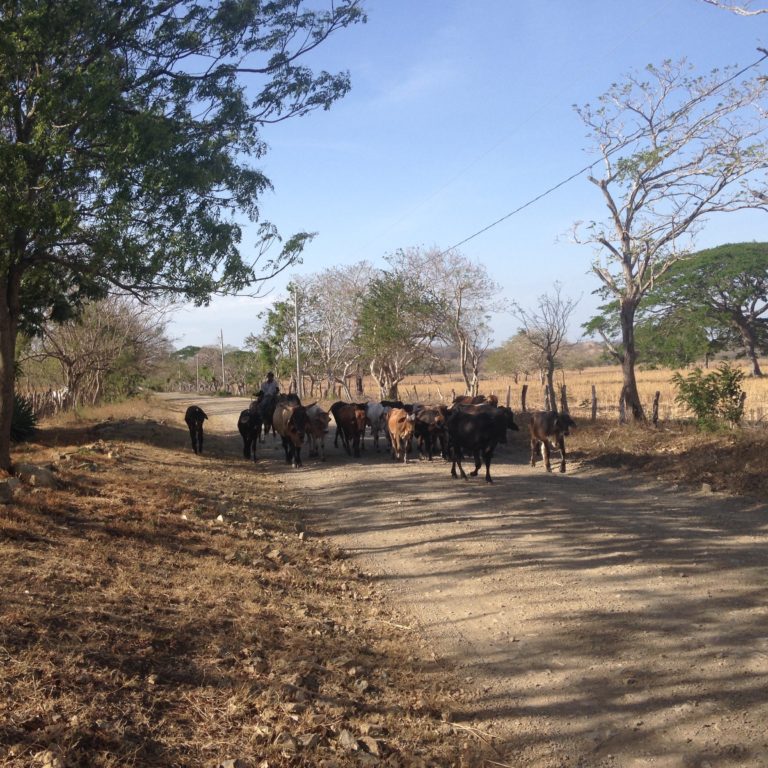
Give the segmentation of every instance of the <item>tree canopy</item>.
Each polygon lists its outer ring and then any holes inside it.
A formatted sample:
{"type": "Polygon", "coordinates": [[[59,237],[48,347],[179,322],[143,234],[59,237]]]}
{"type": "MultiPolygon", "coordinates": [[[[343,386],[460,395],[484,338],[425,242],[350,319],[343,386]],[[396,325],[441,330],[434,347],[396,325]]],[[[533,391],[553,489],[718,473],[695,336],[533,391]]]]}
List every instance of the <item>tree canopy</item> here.
{"type": "Polygon", "coordinates": [[[708,331],[712,339],[721,346],[740,347],[751,364],[753,375],[762,376],[758,358],[759,354],[768,347],[768,243],[748,243],[724,244],[695,253],[675,264],[648,294],[643,311],[643,315],[652,317],[656,327],[677,326],[679,340],[700,337],[708,331]],[[679,334],[681,328],[688,332],[679,334]]]}
{"type": "Polygon", "coordinates": [[[327,109],[351,87],[348,73],[313,72],[300,61],[336,31],[365,19],[360,0],[329,0],[327,10],[306,10],[303,0],[276,0],[267,4],[242,0],[127,0],[118,4],[108,0],[9,0],[0,6],[0,279],[4,293],[0,308],[0,468],[10,467],[8,439],[13,388],[13,349],[19,328],[34,333],[46,320],[63,320],[77,313],[86,299],[103,297],[112,288],[141,295],[170,292],[204,305],[214,292],[239,291],[275,275],[297,259],[310,234],[302,231],[284,239],[270,223],[260,221],[259,200],[271,183],[254,164],[266,151],[259,128],[318,108],[327,109]],[[243,242],[244,221],[256,226],[255,242],[243,242]]]}

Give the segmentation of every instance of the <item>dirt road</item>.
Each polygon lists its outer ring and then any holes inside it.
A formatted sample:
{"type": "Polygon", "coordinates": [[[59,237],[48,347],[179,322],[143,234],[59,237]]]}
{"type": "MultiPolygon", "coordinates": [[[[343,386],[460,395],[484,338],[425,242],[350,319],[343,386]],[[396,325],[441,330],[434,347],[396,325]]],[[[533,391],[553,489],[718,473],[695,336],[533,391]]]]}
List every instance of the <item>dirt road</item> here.
{"type": "MultiPolygon", "coordinates": [[[[709,494],[692,494],[611,471],[599,472],[571,463],[565,476],[530,467],[524,437],[515,434],[493,463],[494,483],[452,480],[445,462],[397,464],[368,446],[362,459],[351,459],[331,446],[326,464],[308,458],[303,469],[286,470],[278,444],[267,441],[256,470],[282,472],[291,491],[305,500],[308,531],[327,537],[360,560],[364,569],[388,591],[399,621],[414,628],[414,638],[425,637],[436,656],[459,668],[466,683],[466,701],[456,703],[453,721],[473,728],[498,751],[498,764],[531,767],[582,766],[586,768],[700,768],[768,766],[768,510],[765,505],[709,494]]],[[[211,430],[231,433],[243,400],[210,400],[211,430]]]]}

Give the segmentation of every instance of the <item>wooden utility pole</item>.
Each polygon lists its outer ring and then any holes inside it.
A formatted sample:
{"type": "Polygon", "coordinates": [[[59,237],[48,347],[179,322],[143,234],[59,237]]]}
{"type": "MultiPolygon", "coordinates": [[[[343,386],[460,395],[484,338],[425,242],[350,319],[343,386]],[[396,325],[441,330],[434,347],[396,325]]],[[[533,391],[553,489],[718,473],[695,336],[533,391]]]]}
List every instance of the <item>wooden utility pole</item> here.
{"type": "Polygon", "coordinates": [[[223,332],[223,328],[220,332],[221,359],[222,373],[222,385],[221,387],[222,391],[226,391],[226,383],[224,361],[224,351],[223,332]]]}
{"type": "Polygon", "coordinates": [[[301,364],[299,340],[299,312],[298,285],[292,285],[294,297],[294,328],[295,340],[296,362],[296,379],[297,395],[303,400],[303,385],[301,373],[301,364]]]}

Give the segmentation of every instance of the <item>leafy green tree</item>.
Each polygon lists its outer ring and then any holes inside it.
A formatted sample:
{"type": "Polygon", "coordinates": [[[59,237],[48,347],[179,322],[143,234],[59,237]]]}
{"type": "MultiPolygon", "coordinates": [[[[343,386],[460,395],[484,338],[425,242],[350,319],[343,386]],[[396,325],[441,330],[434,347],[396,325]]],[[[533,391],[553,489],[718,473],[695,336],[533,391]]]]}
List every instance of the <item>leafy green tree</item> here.
{"type": "Polygon", "coordinates": [[[13,366],[15,342],[20,329],[32,333],[48,321],[66,320],[77,313],[85,300],[103,297],[112,286],[141,295],[172,292],[202,305],[216,292],[240,291],[279,272],[297,260],[310,235],[301,232],[283,241],[274,227],[261,221],[255,243],[243,243],[242,220],[259,223],[258,200],[271,183],[252,163],[266,153],[260,127],[329,106],[349,90],[349,74],[314,73],[300,62],[336,31],[364,19],[360,0],[328,0],[328,10],[308,10],[302,0],[276,0],[269,2],[186,0],[61,0],[15,0],[0,7],[0,291],[0,469],[10,469],[10,428],[14,387],[13,366]]]}
{"type": "Polygon", "coordinates": [[[429,287],[436,310],[440,313],[439,324],[441,341],[446,345],[454,346],[457,352],[459,367],[466,386],[466,394],[478,394],[480,366],[492,339],[490,323],[490,313],[505,309],[505,304],[497,298],[501,287],[492,279],[483,265],[472,261],[455,250],[445,252],[438,249],[409,248],[400,250],[387,258],[393,269],[402,274],[420,274],[429,275],[429,287]]]}
{"type": "Polygon", "coordinates": [[[675,326],[686,332],[678,336],[678,341],[698,339],[700,348],[707,345],[706,329],[713,329],[716,338],[723,345],[727,343],[739,345],[750,363],[753,376],[762,376],[758,358],[760,352],[768,349],[768,243],[736,243],[700,251],[674,264],[648,295],[644,311],[660,317],[659,325],[663,328],[670,327],[674,333],[675,326]]]}
{"type": "Polygon", "coordinates": [[[645,296],[677,261],[688,256],[692,239],[706,216],[747,208],[768,209],[768,199],[758,191],[768,162],[768,148],[765,137],[768,115],[755,108],[768,90],[768,79],[761,77],[737,83],[738,74],[732,70],[694,77],[686,63],[664,62],[660,67],[648,66],[642,76],[634,74],[611,86],[595,106],[587,104],[577,111],[589,130],[603,170],[588,177],[601,194],[606,207],[606,220],[576,225],[576,240],[596,247],[597,256],[591,268],[601,282],[601,294],[612,301],[620,332],[620,344],[616,345],[599,322],[590,328],[603,336],[623,369],[623,395],[634,420],[644,420],[635,374],[638,353],[635,335],[636,314],[645,296]]]}
{"type": "Polygon", "coordinates": [[[639,364],[649,367],[663,366],[671,368],[685,367],[712,355],[720,348],[717,336],[707,326],[701,312],[692,312],[687,309],[675,309],[662,315],[643,313],[637,323],[635,333],[639,364]]]}
{"type": "Polygon", "coordinates": [[[294,343],[295,330],[294,323],[294,308],[292,303],[286,300],[280,300],[275,303],[261,315],[264,321],[262,332],[258,334],[250,334],[245,341],[246,348],[256,354],[261,377],[268,371],[273,371],[278,379],[290,376],[293,370],[295,358],[294,343]]]}
{"type": "Polygon", "coordinates": [[[356,342],[364,359],[369,361],[370,371],[380,386],[382,397],[397,398],[399,384],[407,374],[411,366],[433,358],[432,345],[440,333],[441,304],[417,274],[394,271],[382,272],[369,283],[366,299],[359,314],[356,342]]]}

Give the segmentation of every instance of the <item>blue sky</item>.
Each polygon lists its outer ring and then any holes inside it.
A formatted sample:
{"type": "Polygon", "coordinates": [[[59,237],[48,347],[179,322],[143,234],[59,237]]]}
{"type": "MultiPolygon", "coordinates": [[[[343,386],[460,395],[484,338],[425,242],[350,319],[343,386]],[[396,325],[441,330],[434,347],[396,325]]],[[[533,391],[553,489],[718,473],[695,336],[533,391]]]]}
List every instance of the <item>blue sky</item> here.
{"type": "MultiPolygon", "coordinates": [[[[768,16],[740,17],[694,0],[367,0],[368,23],[342,31],[314,52],[311,65],[331,71],[350,70],[353,90],[330,110],[269,127],[264,134],[270,150],[258,164],[275,186],[260,204],[263,218],[276,224],[284,236],[303,229],[319,233],[305,251],[303,264],[271,282],[272,294],[261,300],[243,297],[216,298],[208,308],[178,307],[168,328],[175,346],[215,344],[221,331],[226,345],[241,346],[248,333],[260,331],[259,311],[284,294],[289,277],[365,259],[383,267],[383,256],[403,247],[451,247],[558,183],[595,159],[584,150],[590,142],[572,105],[593,102],[626,73],[663,60],[685,57],[701,72],[732,64],[744,65],[758,59],[757,46],[768,46],[768,16]]],[[[575,341],[597,305],[597,280],[589,271],[593,251],[569,241],[573,222],[604,216],[597,189],[582,176],[457,249],[466,257],[484,264],[502,288],[502,295],[528,308],[559,279],[565,296],[582,299],[574,315],[570,336],[575,341]]],[[[768,239],[768,218],[759,212],[712,217],[696,241],[698,248],[727,242],[768,239]]],[[[495,341],[499,344],[517,331],[518,323],[509,314],[494,317],[495,341]]],[[[247,230],[243,247],[255,238],[247,230]]]]}

